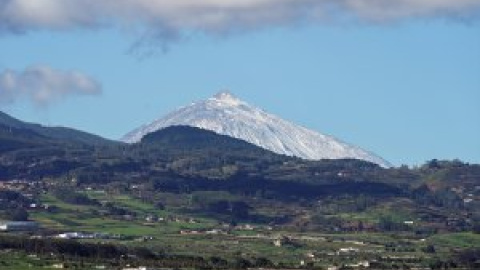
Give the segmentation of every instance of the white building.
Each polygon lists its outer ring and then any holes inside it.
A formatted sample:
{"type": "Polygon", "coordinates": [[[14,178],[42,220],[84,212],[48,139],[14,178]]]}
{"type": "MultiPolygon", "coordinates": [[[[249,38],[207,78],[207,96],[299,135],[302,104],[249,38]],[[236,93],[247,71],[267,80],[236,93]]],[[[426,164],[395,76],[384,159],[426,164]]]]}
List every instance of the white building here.
{"type": "Polygon", "coordinates": [[[7,221],[1,222],[0,220],[0,231],[33,231],[38,229],[39,225],[37,222],[25,221],[20,222],[18,221],[7,221]]]}

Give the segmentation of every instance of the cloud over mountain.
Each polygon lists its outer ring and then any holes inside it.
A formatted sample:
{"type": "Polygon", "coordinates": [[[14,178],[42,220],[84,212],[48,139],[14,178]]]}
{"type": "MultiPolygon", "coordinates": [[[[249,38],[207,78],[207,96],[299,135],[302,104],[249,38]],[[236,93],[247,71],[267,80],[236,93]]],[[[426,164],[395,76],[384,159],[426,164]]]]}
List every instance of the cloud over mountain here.
{"type": "Polygon", "coordinates": [[[415,18],[436,18],[456,20],[477,20],[480,16],[480,1],[476,0],[316,0],[152,0],[46,0],[39,1],[25,0],[0,0],[0,31],[5,34],[20,33],[41,30],[95,29],[106,27],[119,27],[123,29],[140,29],[155,39],[168,39],[177,38],[185,31],[198,31],[203,33],[216,35],[238,31],[245,31],[272,26],[293,25],[300,22],[315,23],[345,21],[377,23],[392,22],[415,18]]]}
{"type": "Polygon", "coordinates": [[[65,71],[53,69],[51,67],[38,65],[40,66],[32,66],[27,68],[23,71],[5,70],[0,73],[0,104],[6,104],[13,103],[20,99],[25,99],[29,100],[36,105],[43,107],[49,105],[54,102],[72,95],[93,95],[101,93],[101,86],[97,81],[88,76],[76,71],[65,71]]]}

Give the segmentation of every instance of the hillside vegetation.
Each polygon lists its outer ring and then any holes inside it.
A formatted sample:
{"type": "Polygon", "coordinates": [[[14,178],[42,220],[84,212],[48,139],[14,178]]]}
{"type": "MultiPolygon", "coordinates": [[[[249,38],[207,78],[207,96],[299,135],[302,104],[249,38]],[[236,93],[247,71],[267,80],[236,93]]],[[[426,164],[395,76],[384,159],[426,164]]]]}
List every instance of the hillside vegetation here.
{"type": "MultiPolygon", "coordinates": [[[[87,269],[93,265],[92,257],[101,258],[111,266],[146,263],[164,267],[246,268],[251,267],[299,267],[301,260],[310,267],[345,266],[364,260],[379,263],[378,267],[401,267],[472,266],[476,261],[479,247],[478,234],[480,230],[480,165],[454,161],[432,160],[419,167],[383,168],[375,164],[358,160],[330,160],[310,161],[275,154],[245,142],[197,128],[179,126],[167,128],[147,135],[141,142],[134,144],[116,143],[72,130],[40,128],[3,116],[0,120],[0,220],[32,220],[42,224],[38,242],[14,234],[0,235],[0,244],[9,249],[23,262],[25,253],[35,252],[48,262],[74,261],[80,270],[79,256],[87,269]],[[110,246],[96,246],[97,240],[88,239],[47,242],[60,232],[78,232],[94,234],[110,246]],[[130,261],[111,261],[119,255],[132,256],[130,261]],[[72,247],[80,249],[85,253],[68,253],[72,247]],[[63,257],[56,256],[62,249],[63,257]]],[[[23,265],[19,260],[7,259],[0,252],[0,264],[23,265]]]]}

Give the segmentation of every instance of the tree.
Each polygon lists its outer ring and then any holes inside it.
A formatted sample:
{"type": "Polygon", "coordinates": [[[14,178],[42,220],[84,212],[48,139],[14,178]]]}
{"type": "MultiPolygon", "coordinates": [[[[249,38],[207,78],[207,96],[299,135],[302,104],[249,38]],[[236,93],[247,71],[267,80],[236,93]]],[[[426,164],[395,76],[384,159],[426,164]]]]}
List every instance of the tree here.
{"type": "Polygon", "coordinates": [[[234,264],[233,263],[234,268],[239,269],[245,269],[249,268],[253,266],[251,262],[250,261],[243,258],[236,258],[234,264]]]}
{"type": "Polygon", "coordinates": [[[249,211],[250,207],[247,203],[240,201],[236,202],[232,202],[232,216],[237,219],[247,219],[249,216],[249,211]]]}
{"type": "Polygon", "coordinates": [[[476,234],[480,234],[480,221],[479,223],[478,221],[474,223],[472,228],[472,232],[476,234]]]}
{"type": "Polygon", "coordinates": [[[361,221],[359,221],[357,227],[358,231],[363,231],[364,229],[364,223],[361,221]]]}
{"type": "Polygon", "coordinates": [[[18,208],[7,211],[7,217],[9,220],[16,221],[28,221],[29,216],[27,211],[25,209],[21,208],[18,208]]]}
{"type": "Polygon", "coordinates": [[[379,225],[378,223],[379,228],[383,231],[390,231],[394,230],[395,224],[392,219],[391,217],[386,216],[382,216],[381,218],[380,216],[379,225]]]}
{"type": "Polygon", "coordinates": [[[428,245],[420,250],[424,251],[422,252],[429,253],[435,253],[436,251],[435,247],[432,245],[428,245]]]}
{"type": "Polygon", "coordinates": [[[215,213],[222,214],[227,214],[230,210],[230,205],[229,201],[223,200],[218,200],[220,201],[213,202],[208,205],[208,209],[213,212],[215,213]]]}
{"type": "Polygon", "coordinates": [[[155,203],[154,207],[159,210],[165,210],[165,205],[161,202],[159,201],[155,203]]]}
{"type": "Polygon", "coordinates": [[[270,260],[264,257],[258,257],[260,258],[256,258],[254,263],[255,267],[266,268],[271,268],[275,266],[270,260]]]}

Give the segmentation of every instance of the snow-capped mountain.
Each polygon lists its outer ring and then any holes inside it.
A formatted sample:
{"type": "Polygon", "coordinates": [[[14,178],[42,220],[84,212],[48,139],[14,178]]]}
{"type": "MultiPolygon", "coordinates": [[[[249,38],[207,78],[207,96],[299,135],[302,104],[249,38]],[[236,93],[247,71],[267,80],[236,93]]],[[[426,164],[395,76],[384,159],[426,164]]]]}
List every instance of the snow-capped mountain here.
{"type": "Polygon", "coordinates": [[[125,135],[121,140],[128,143],[135,143],[140,141],[144,135],[166,127],[183,125],[201,128],[225,135],[244,140],[258,146],[278,153],[313,160],[328,159],[354,158],[372,162],[387,167],[392,166],[382,158],[360,148],[343,142],[333,137],[316,132],[282,119],[253,106],[237,98],[228,92],[221,92],[211,98],[178,109],[162,118],[140,127],[125,135]]]}

